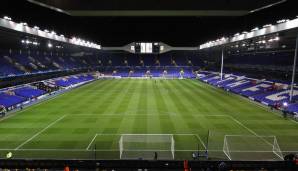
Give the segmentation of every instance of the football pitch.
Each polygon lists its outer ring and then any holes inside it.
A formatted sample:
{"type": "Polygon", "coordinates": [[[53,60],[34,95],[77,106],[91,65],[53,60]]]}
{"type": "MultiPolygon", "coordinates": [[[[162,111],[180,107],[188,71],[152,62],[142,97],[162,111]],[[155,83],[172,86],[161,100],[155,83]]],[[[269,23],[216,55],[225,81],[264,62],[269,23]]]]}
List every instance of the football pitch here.
{"type": "Polygon", "coordinates": [[[195,80],[114,79],[116,80],[99,80],[75,89],[12,114],[0,120],[0,157],[5,158],[8,152],[12,152],[12,158],[57,159],[125,159],[136,158],[153,159],[156,152],[159,159],[191,159],[193,152],[199,151],[204,156],[207,149],[210,159],[241,160],[281,160],[283,155],[298,151],[298,123],[290,119],[284,119],[278,114],[265,107],[260,106],[237,95],[232,94],[195,80]],[[131,139],[121,145],[120,140],[127,135],[131,136],[131,139]],[[168,137],[171,141],[161,142],[159,137],[168,137]]]}

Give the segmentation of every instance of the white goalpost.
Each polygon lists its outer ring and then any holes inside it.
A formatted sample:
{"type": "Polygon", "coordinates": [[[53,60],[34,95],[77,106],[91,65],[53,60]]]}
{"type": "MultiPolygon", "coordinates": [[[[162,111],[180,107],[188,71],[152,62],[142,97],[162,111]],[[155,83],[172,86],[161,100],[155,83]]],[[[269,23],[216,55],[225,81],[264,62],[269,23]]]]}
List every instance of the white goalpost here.
{"type": "Polygon", "coordinates": [[[283,155],[278,144],[277,140],[275,136],[264,136],[242,135],[225,135],[224,137],[223,150],[224,153],[229,160],[283,160],[283,155]]]}
{"type": "Polygon", "coordinates": [[[175,142],[174,138],[172,134],[122,134],[119,140],[119,145],[120,159],[152,159],[156,158],[161,159],[174,159],[175,157],[175,142]]]}

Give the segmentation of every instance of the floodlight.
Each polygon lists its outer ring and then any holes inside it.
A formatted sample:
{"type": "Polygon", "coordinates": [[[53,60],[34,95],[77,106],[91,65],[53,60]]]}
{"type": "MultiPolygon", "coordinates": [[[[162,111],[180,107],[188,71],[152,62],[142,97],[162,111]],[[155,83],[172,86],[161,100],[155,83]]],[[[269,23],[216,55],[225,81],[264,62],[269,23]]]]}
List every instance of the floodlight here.
{"type": "Polygon", "coordinates": [[[46,29],[45,28],[44,32],[48,33],[50,32],[46,29]]]}
{"type": "Polygon", "coordinates": [[[271,27],[273,25],[271,24],[267,24],[262,27],[264,28],[271,27]]]}
{"type": "Polygon", "coordinates": [[[51,48],[52,48],[53,45],[50,43],[48,43],[48,47],[51,48]]]}
{"type": "Polygon", "coordinates": [[[21,22],[20,24],[24,26],[25,26],[29,25],[25,22],[21,22]]]}
{"type": "Polygon", "coordinates": [[[11,18],[7,16],[4,16],[3,19],[10,21],[11,21],[11,18]]]}
{"type": "Polygon", "coordinates": [[[288,103],[287,102],[283,102],[283,107],[287,107],[288,105],[288,103]]]}
{"type": "Polygon", "coordinates": [[[160,46],[160,51],[163,51],[164,50],[164,46],[162,46],[164,45],[160,46]]]}
{"type": "Polygon", "coordinates": [[[287,22],[290,20],[288,19],[282,19],[277,21],[278,24],[282,23],[287,22]]]}
{"type": "Polygon", "coordinates": [[[250,31],[255,31],[259,30],[258,26],[257,28],[256,26],[255,28],[250,31]]]}
{"type": "Polygon", "coordinates": [[[279,36],[275,37],[275,39],[273,40],[278,41],[281,39],[278,37],[279,36]]]}

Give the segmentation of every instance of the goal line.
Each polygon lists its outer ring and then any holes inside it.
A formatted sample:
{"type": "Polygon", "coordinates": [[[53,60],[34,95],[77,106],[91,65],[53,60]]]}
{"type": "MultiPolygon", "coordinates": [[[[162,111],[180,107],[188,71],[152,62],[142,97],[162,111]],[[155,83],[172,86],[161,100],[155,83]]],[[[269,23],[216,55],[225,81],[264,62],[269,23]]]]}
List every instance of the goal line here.
{"type": "Polygon", "coordinates": [[[283,155],[278,143],[277,140],[276,136],[264,136],[256,135],[258,136],[250,135],[225,135],[224,138],[223,148],[223,152],[229,160],[283,160],[283,155]]]}
{"type": "Polygon", "coordinates": [[[132,133],[124,134],[114,134],[96,133],[92,138],[85,149],[85,150],[90,151],[109,151],[110,147],[114,151],[119,151],[119,155],[120,159],[125,159],[148,158],[152,159],[154,154],[158,155],[158,158],[169,159],[175,159],[175,152],[185,152],[206,151],[206,146],[198,134],[136,134],[130,134],[132,133]],[[179,149],[176,149],[176,142],[177,144],[179,149]],[[104,143],[104,146],[100,145],[104,143]],[[185,144],[189,144],[185,146],[185,144]]]}

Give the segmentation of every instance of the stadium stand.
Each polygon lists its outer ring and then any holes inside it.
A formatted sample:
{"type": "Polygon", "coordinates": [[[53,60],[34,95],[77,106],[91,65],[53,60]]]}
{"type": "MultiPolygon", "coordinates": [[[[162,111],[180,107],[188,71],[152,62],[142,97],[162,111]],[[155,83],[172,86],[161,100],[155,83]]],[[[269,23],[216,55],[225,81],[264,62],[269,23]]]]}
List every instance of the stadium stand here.
{"type": "Polygon", "coordinates": [[[58,91],[58,90],[77,86],[91,81],[94,80],[94,76],[90,74],[77,74],[79,75],[74,75],[70,76],[55,78],[47,80],[37,83],[33,83],[30,85],[24,84],[26,85],[19,85],[14,87],[10,87],[2,89],[0,89],[0,105],[2,105],[8,109],[6,110],[11,110],[21,106],[37,99],[42,96],[52,92],[58,91]]]}
{"type": "Polygon", "coordinates": [[[18,96],[12,94],[8,94],[4,92],[3,92],[1,93],[0,94],[0,104],[7,108],[9,108],[15,106],[16,106],[21,103],[27,100],[26,99],[26,98],[18,96]]]}
{"type": "Polygon", "coordinates": [[[46,93],[46,92],[42,90],[36,89],[29,87],[23,87],[19,88],[14,90],[14,91],[16,95],[24,97],[28,99],[33,98],[39,97],[40,96],[46,93]]]}
{"type": "Polygon", "coordinates": [[[197,74],[197,78],[202,81],[215,86],[220,87],[226,90],[243,96],[250,99],[268,106],[277,106],[280,110],[284,110],[295,115],[298,113],[298,106],[295,102],[298,97],[298,88],[296,87],[294,88],[293,97],[294,102],[290,102],[289,94],[290,92],[289,88],[289,84],[287,84],[282,81],[278,82],[274,82],[265,80],[260,80],[253,78],[248,78],[244,76],[235,75],[231,74],[224,74],[223,80],[220,80],[220,73],[202,71],[197,74]],[[287,107],[283,106],[284,103],[289,104],[287,107]]]}

